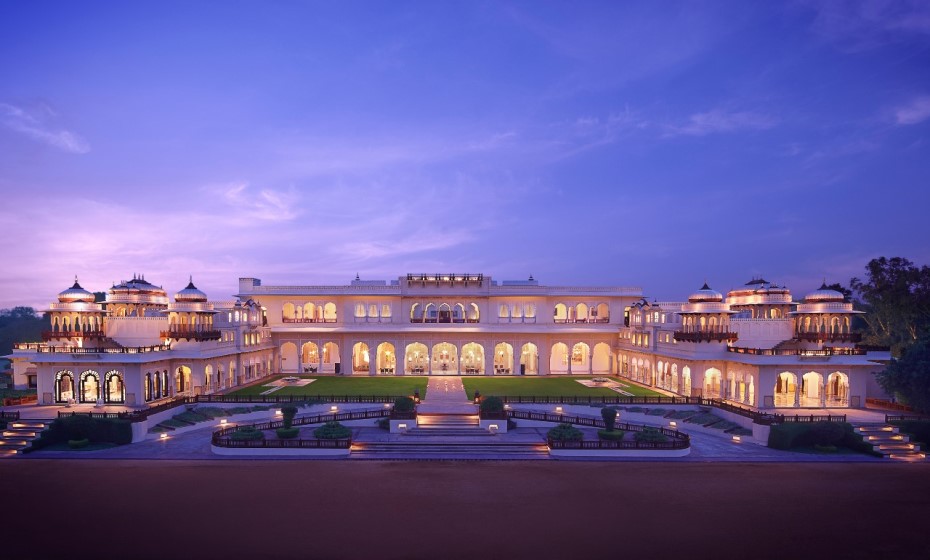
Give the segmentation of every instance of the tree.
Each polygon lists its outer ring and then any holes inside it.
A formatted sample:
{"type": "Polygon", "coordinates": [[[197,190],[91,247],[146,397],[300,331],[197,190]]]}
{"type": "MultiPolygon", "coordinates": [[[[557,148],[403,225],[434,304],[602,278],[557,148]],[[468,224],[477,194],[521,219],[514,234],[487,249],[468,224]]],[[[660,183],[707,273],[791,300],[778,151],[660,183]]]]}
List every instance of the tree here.
{"type": "Polygon", "coordinates": [[[851,278],[850,285],[857,297],[859,306],[866,314],[861,317],[866,325],[862,340],[868,344],[890,346],[894,355],[901,355],[905,347],[912,344],[930,331],[930,266],[918,267],[907,259],[899,257],[890,258],[882,257],[870,261],[866,266],[867,279],[851,278]]]}
{"type": "Polygon", "coordinates": [[[885,391],[898,396],[901,401],[920,411],[930,412],[930,337],[925,337],[920,341],[907,347],[900,358],[894,360],[881,372],[877,376],[877,380],[885,391]]]}
{"type": "Polygon", "coordinates": [[[853,291],[839,283],[834,283],[829,285],[826,285],[826,289],[837,291],[843,295],[846,302],[852,301],[853,291]]]}
{"type": "Polygon", "coordinates": [[[601,408],[601,414],[605,424],[606,431],[611,432],[614,430],[615,425],[618,414],[617,409],[609,407],[601,408]]]}

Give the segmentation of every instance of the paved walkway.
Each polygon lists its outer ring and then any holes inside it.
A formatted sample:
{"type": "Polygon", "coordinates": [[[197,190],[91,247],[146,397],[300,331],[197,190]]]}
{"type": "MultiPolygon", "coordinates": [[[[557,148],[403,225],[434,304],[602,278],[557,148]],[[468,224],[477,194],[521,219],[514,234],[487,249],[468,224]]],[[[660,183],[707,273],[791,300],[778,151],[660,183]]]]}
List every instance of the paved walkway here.
{"type": "Polygon", "coordinates": [[[468,399],[461,377],[454,376],[429,377],[426,396],[418,407],[418,412],[423,413],[468,414],[477,414],[477,407],[468,399]]]}

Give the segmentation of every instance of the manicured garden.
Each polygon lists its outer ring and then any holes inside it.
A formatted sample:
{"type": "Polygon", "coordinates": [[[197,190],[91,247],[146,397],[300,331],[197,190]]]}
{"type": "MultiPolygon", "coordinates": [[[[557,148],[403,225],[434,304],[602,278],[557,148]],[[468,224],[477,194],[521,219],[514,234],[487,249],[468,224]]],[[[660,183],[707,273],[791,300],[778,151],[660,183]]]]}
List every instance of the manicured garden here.
{"type": "MultiPolygon", "coordinates": [[[[476,389],[482,395],[556,397],[560,396],[571,397],[603,396],[614,397],[622,395],[605,387],[586,387],[578,382],[579,379],[592,379],[592,377],[572,377],[536,377],[532,378],[518,377],[466,377],[462,378],[465,389],[469,397],[473,396],[476,389]]],[[[608,379],[620,382],[620,389],[635,396],[660,396],[659,393],[613,378],[608,379]]]]}
{"type": "MultiPolygon", "coordinates": [[[[268,394],[271,396],[305,396],[312,397],[317,395],[384,396],[396,396],[413,395],[414,391],[418,389],[421,397],[425,397],[428,378],[417,376],[385,377],[359,377],[313,376],[301,375],[296,377],[303,379],[316,379],[311,383],[301,386],[293,385],[284,387],[268,394]]],[[[275,376],[256,384],[230,393],[234,395],[245,395],[256,396],[266,392],[272,388],[267,386],[270,382],[281,378],[284,376],[275,376]]]]}

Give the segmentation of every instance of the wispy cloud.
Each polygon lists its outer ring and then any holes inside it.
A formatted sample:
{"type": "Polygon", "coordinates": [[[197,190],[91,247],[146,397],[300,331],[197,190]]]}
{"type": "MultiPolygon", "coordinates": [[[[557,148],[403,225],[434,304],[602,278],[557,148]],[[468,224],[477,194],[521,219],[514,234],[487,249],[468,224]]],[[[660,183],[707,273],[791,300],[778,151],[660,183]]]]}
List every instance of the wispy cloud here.
{"type": "Polygon", "coordinates": [[[912,125],[922,122],[930,117],[930,95],[923,95],[912,100],[907,104],[897,108],[894,112],[896,123],[900,125],[912,125]]]}
{"type": "Polygon", "coordinates": [[[261,189],[256,192],[250,186],[248,182],[239,182],[224,185],[208,187],[208,190],[219,195],[232,211],[239,212],[256,219],[271,222],[283,222],[290,221],[299,216],[298,204],[300,196],[293,190],[284,191],[269,189],[261,189]]]}
{"type": "Polygon", "coordinates": [[[768,115],[750,111],[739,111],[733,112],[721,109],[714,109],[710,111],[693,114],[683,123],[666,126],[666,136],[679,136],[683,135],[696,136],[703,136],[716,133],[727,133],[742,130],[764,130],[776,126],[778,120],[768,115]]]}
{"type": "Polygon", "coordinates": [[[69,153],[78,154],[83,154],[90,151],[90,147],[86,140],[74,132],[56,128],[47,122],[55,117],[55,113],[45,106],[41,112],[32,112],[20,107],[0,102],[0,122],[6,128],[25,135],[35,140],[69,153]]]}
{"type": "Polygon", "coordinates": [[[813,31],[842,50],[849,52],[857,52],[879,47],[886,44],[904,41],[916,35],[930,35],[930,4],[924,0],[874,0],[865,2],[858,0],[838,0],[833,2],[815,1],[808,1],[800,3],[814,12],[813,31]]]}

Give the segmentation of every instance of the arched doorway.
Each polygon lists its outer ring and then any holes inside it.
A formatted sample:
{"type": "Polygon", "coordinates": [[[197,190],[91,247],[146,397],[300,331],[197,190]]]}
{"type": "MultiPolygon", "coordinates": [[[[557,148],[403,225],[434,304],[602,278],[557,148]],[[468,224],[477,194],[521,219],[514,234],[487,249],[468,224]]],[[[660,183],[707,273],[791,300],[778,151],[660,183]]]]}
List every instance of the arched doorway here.
{"type": "Polygon", "coordinates": [[[99,375],[94,371],[89,370],[82,373],[80,377],[80,392],[79,394],[81,403],[96,403],[100,396],[100,388],[99,375]]]}
{"type": "Polygon", "coordinates": [[[442,342],[433,346],[431,358],[431,374],[436,375],[455,375],[459,374],[458,367],[457,350],[456,346],[447,342],[442,342]]]}
{"type": "Polygon", "coordinates": [[[678,368],[677,364],[671,364],[671,391],[681,394],[681,388],[679,384],[679,377],[678,368]]]}
{"type": "Polygon", "coordinates": [[[323,345],[322,360],[322,370],[331,373],[341,373],[341,367],[339,350],[339,346],[334,342],[327,342],[323,345]]]}
{"type": "Polygon", "coordinates": [[[817,372],[811,371],[806,373],[802,377],[802,382],[801,393],[799,399],[799,405],[802,407],[823,407],[823,398],[823,378],[821,374],[817,372]]]}
{"type": "Polygon", "coordinates": [[[688,397],[692,396],[692,386],[691,371],[689,366],[684,366],[682,370],[682,395],[688,397]]]}
{"type": "Polygon", "coordinates": [[[176,372],[176,394],[181,394],[191,390],[190,383],[191,369],[186,366],[180,366],[176,372]]]}
{"type": "Polygon", "coordinates": [[[281,359],[281,371],[284,373],[297,373],[298,371],[297,349],[296,344],[290,342],[286,342],[281,345],[280,351],[281,359]]]}
{"type": "Polygon", "coordinates": [[[56,402],[63,403],[68,402],[75,398],[74,391],[74,376],[72,372],[67,370],[63,370],[56,373],[55,386],[56,402]]]}
{"type": "Polygon", "coordinates": [[[395,349],[393,345],[389,343],[382,343],[377,346],[376,366],[378,374],[391,375],[395,373],[396,361],[395,349]]]}
{"type": "Polygon", "coordinates": [[[524,375],[538,375],[538,349],[536,345],[532,343],[527,343],[522,346],[520,362],[520,373],[524,375]]]}
{"type": "Polygon", "coordinates": [[[122,376],[120,372],[114,370],[107,373],[105,377],[105,387],[104,398],[106,403],[110,404],[125,403],[125,389],[122,376]]]}
{"type": "Polygon", "coordinates": [[[571,373],[576,375],[579,374],[586,374],[590,373],[590,348],[587,343],[579,342],[574,345],[572,349],[571,362],[571,373]]]}
{"type": "Polygon", "coordinates": [[[320,363],[320,357],[319,348],[317,344],[313,342],[305,342],[301,348],[301,371],[304,373],[315,373],[319,371],[320,363]]]}
{"type": "Polygon", "coordinates": [[[496,344],[494,352],[494,375],[508,375],[513,373],[513,345],[503,342],[496,344]]]}
{"type": "Polygon", "coordinates": [[[797,377],[794,373],[788,372],[782,372],[777,375],[776,382],[774,400],[775,407],[792,407],[796,406],[797,387],[797,377]]]}
{"type": "Polygon", "coordinates": [[[705,371],[703,393],[704,398],[722,398],[721,385],[721,373],[719,369],[715,368],[710,368],[705,371]]]}
{"type": "Polygon", "coordinates": [[[463,373],[479,375],[484,374],[485,366],[484,368],[485,359],[483,346],[474,342],[470,342],[462,347],[461,360],[463,373]]]}
{"type": "Polygon", "coordinates": [[[550,355],[550,374],[564,374],[568,373],[568,346],[565,344],[560,342],[553,344],[550,355]]]}
{"type": "Polygon", "coordinates": [[[826,388],[826,406],[833,407],[849,407],[849,380],[846,374],[837,371],[832,373],[828,376],[826,388]]]}
{"type": "Polygon", "coordinates": [[[594,346],[592,361],[592,374],[608,375],[611,373],[610,362],[611,351],[609,345],[605,343],[599,343],[594,346]]]}
{"type": "Polygon", "coordinates": [[[412,343],[407,345],[405,351],[405,374],[423,374],[428,373],[429,361],[429,356],[428,349],[424,343],[412,343]]]}
{"type": "Polygon", "coordinates": [[[367,344],[363,342],[358,342],[353,346],[352,363],[352,373],[364,373],[366,374],[370,372],[370,361],[369,348],[367,344]]]}
{"type": "Polygon", "coordinates": [[[213,390],[214,382],[214,371],[213,366],[209,364],[205,366],[205,386],[204,391],[208,392],[213,390]]]}

